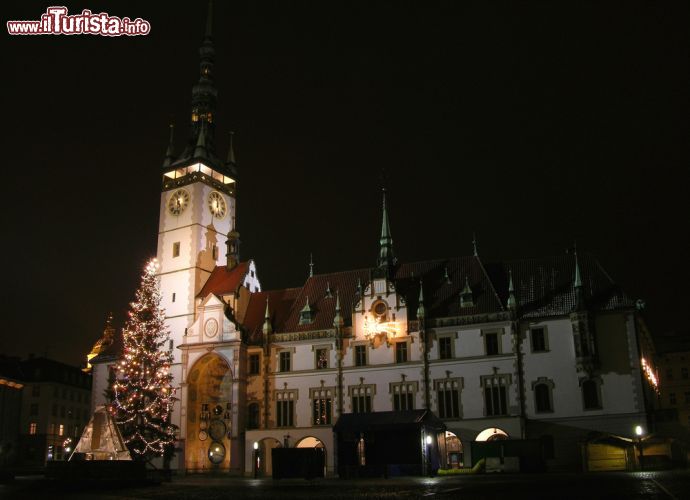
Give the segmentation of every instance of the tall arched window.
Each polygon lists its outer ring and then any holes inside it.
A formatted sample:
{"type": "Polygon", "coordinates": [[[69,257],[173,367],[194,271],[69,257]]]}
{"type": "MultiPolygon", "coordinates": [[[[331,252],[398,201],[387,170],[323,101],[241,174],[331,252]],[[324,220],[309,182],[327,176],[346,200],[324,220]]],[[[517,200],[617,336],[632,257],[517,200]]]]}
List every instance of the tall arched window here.
{"type": "Polygon", "coordinates": [[[550,388],[547,384],[543,383],[539,383],[534,386],[535,404],[536,412],[549,412],[553,411],[553,408],[551,398],[551,392],[550,388]]]}
{"type": "Polygon", "coordinates": [[[260,411],[258,403],[252,403],[248,405],[247,425],[247,429],[255,429],[259,428],[259,413],[260,411]]]}
{"type": "Polygon", "coordinates": [[[582,391],[584,407],[586,410],[593,409],[600,409],[602,405],[601,404],[598,385],[596,381],[591,379],[589,379],[582,382],[582,391]]]}

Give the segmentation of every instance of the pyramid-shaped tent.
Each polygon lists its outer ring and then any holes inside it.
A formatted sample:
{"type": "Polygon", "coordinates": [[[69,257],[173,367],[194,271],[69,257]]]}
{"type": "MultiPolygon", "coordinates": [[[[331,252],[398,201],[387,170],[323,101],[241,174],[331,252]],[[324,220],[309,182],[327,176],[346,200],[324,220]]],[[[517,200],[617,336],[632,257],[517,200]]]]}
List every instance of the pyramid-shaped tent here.
{"type": "Polygon", "coordinates": [[[77,454],[82,454],[88,460],[132,460],[131,456],[126,446],[115,421],[105,406],[99,406],[86,427],[70,459],[70,460],[77,454]]]}

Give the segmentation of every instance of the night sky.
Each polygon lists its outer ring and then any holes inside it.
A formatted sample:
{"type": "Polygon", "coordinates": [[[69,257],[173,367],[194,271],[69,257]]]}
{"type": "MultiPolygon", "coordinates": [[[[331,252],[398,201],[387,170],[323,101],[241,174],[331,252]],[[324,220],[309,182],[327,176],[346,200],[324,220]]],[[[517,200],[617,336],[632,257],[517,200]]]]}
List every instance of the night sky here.
{"type": "MultiPolygon", "coordinates": [[[[302,285],[308,271],[309,252],[313,252],[317,273],[374,266],[380,225],[381,171],[386,173],[395,250],[402,262],[470,254],[473,231],[477,234],[480,254],[486,261],[557,255],[577,241],[579,251],[592,253],[632,298],[644,298],[649,326],[655,334],[688,331],[686,312],[690,303],[688,169],[688,18],[687,2],[625,2],[586,6],[583,2],[478,3],[460,2],[216,2],[215,15],[218,155],[225,158],[228,130],[234,130],[239,168],[238,226],[242,239],[242,259],[254,258],[265,289],[302,285]]],[[[206,2],[93,2],[2,2],[3,19],[38,19],[50,4],[67,5],[72,15],[84,9],[150,21],[151,35],[135,37],[66,36],[2,37],[3,165],[3,318],[0,353],[24,356],[31,352],[78,365],[100,334],[110,309],[121,326],[144,263],[156,250],[161,177],[170,121],[175,121],[178,153],[186,140],[192,86],[198,78],[198,50],[203,34],[206,2]]]]}

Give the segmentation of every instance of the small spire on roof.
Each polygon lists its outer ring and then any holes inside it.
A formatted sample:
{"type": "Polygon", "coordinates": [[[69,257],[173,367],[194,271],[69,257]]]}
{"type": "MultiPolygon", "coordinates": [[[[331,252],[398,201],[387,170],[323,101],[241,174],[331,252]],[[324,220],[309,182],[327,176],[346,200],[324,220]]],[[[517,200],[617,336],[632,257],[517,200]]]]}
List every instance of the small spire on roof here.
{"type": "Polygon", "coordinates": [[[509,269],[509,284],[508,288],[509,296],[508,300],[507,305],[509,309],[513,310],[515,309],[517,304],[514,292],[514,288],[512,274],[512,269],[509,269]]]}
{"type": "Polygon", "coordinates": [[[382,190],[382,222],[380,240],[379,256],[377,262],[378,271],[384,274],[386,278],[391,278],[393,270],[393,268],[397,262],[393,249],[393,241],[391,232],[386,200],[386,190],[385,186],[382,190]]]}
{"type": "Polygon", "coordinates": [[[326,296],[328,298],[332,298],[332,293],[330,287],[330,283],[331,282],[327,281],[326,296]]]}
{"type": "Polygon", "coordinates": [[[229,134],[230,138],[229,141],[228,156],[227,154],[226,164],[233,165],[236,163],[234,148],[234,131],[230,131],[229,134]]]}
{"type": "Polygon", "coordinates": [[[417,313],[417,318],[420,320],[424,319],[425,315],[424,299],[423,292],[423,283],[421,278],[419,281],[420,290],[419,288],[419,293],[417,313]]]}
{"type": "Polygon", "coordinates": [[[199,158],[205,158],[207,150],[206,145],[205,120],[200,120],[199,129],[199,133],[194,151],[194,157],[199,158]]]}
{"type": "Polygon", "coordinates": [[[264,318],[263,333],[266,335],[272,333],[272,327],[270,319],[269,304],[269,300],[267,295],[266,304],[265,316],[264,318]]]}
{"type": "Polygon", "coordinates": [[[339,292],[337,289],[336,293],[336,297],[335,314],[333,322],[333,326],[337,328],[342,327],[344,323],[341,313],[339,294],[339,292]]]}
{"type": "Polygon", "coordinates": [[[169,143],[166,152],[166,154],[163,165],[165,167],[169,167],[175,159],[174,154],[174,124],[170,122],[169,127],[169,143]]]}
{"type": "Polygon", "coordinates": [[[575,291],[576,309],[581,310],[585,305],[581,274],[578,257],[576,244],[575,243],[574,251],[575,265],[573,286],[575,291]]]}
{"type": "Polygon", "coordinates": [[[448,268],[447,265],[444,269],[444,280],[446,284],[451,284],[452,282],[450,279],[448,271],[448,268]]]}
{"type": "Polygon", "coordinates": [[[473,255],[476,257],[478,257],[478,247],[477,243],[476,233],[473,232],[473,237],[472,241],[473,249],[473,255]]]}
{"type": "Polygon", "coordinates": [[[313,277],[314,275],[314,268],[313,255],[314,254],[310,253],[309,270],[309,277],[313,277]]]}

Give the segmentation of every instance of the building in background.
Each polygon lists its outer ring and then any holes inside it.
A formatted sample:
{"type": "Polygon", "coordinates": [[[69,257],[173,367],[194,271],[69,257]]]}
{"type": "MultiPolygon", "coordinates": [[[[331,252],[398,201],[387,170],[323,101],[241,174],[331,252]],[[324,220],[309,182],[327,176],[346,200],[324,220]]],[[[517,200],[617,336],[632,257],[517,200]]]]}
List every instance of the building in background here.
{"type": "Polygon", "coordinates": [[[19,358],[0,356],[0,468],[13,465],[17,462],[19,455],[19,437],[22,400],[22,393],[24,385],[22,381],[23,377],[19,358]]]}
{"type": "Polygon", "coordinates": [[[68,438],[75,444],[78,440],[84,427],[90,420],[91,376],[78,368],[45,358],[30,358],[20,363],[24,381],[19,432],[21,451],[18,462],[25,466],[43,466],[49,460],[67,460],[70,445],[65,443],[68,438]]]}

